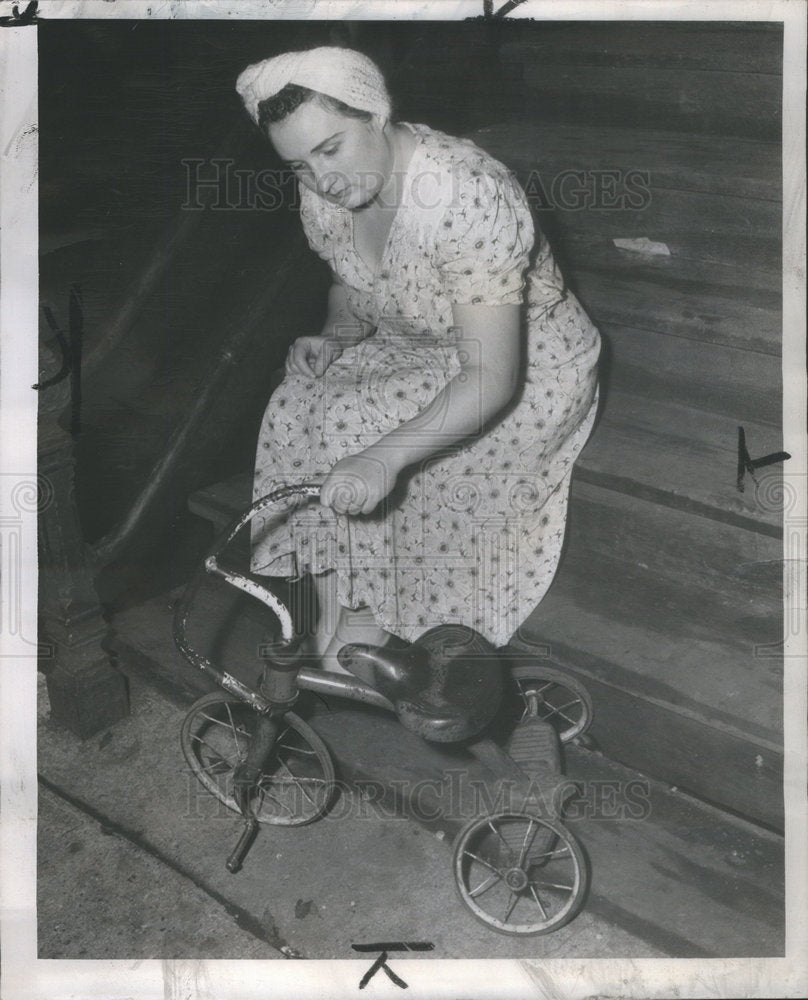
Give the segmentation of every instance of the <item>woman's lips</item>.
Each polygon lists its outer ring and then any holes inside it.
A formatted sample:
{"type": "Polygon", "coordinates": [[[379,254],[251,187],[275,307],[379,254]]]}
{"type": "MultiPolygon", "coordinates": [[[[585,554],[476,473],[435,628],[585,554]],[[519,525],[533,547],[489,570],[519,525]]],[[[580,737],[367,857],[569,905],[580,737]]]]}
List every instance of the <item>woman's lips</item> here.
{"type": "Polygon", "coordinates": [[[323,193],[327,199],[336,201],[338,200],[342,200],[350,189],[349,185],[341,188],[333,187],[323,193]]]}

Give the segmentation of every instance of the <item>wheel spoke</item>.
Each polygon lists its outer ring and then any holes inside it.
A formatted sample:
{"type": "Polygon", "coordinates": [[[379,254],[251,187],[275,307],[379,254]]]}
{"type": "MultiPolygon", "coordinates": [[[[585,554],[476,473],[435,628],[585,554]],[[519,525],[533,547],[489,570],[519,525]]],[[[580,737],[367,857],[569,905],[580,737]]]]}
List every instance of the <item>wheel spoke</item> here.
{"type": "Polygon", "coordinates": [[[230,773],[234,770],[234,766],[233,762],[221,758],[211,761],[209,764],[201,764],[203,770],[212,775],[225,775],[230,773]]]}
{"type": "Polygon", "coordinates": [[[572,725],[576,724],[577,720],[573,717],[567,714],[561,709],[550,705],[545,701],[543,704],[549,709],[543,717],[544,721],[555,716],[560,717],[572,725]]]}
{"type": "Polygon", "coordinates": [[[569,892],[573,891],[574,887],[569,885],[555,883],[538,880],[531,880],[529,885],[544,888],[550,888],[557,889],[569,892]]]}
{"type": "Polygon", "coordinates": [[[294,815],[293,810],[265,787],[258,785],[261,797],[261,805],[258,807],[261,808],[265,800],[269,799],[276,803],[280,808],[286,811],[289,816],[294,815]]]}
{"type": "Polygon", "coordinates": [[[557,681],[548,680],[543,683],[537,679],[536,681],[524,682],[530,684],[530,686],[525,688],[520,687],[520,691],[525,699],[531,694],[535,694],[543,700],[543,694],[549,689],[556,685],[557,681]]]}
{"type": "Polygon", "coordinates": [[[546,859],[553,859],[559,857],[567,856],[571,853],[568,847],[557,850],[540,852],[531,859],[531,862],[535,864],[537,858],[546,859]]]}
{"type": "Polygon", "coordinates": [[[581,698],[575,697],[570,701],[566,702],[562,705],[558,706],[556,710],[560,712],[564,710],[572,708],[576,706],[581,706],[581,698]]]}
{"type": "Polygon", "coordinates": [[[536,891],[532,883],[531,883],[529,887],[532,895],[535,901],[542,916],[542,919],[546,921],[548,919],[546,910],[542,904],[536,891]]]}
{"type": "Polygon", "coordinates": [[[225,702],[225,707],[227,712],[230,728],[233,734],[233,737],[236,742],[238,738],[236,725],[233,718],[231,707],[229,703],[225,702]]]}
{"type": "MultiPolygon", "coordinates": [[[[190,738],[197,742],[202,746],[207,748],[213,755],[220,759],[213,763],[225,763],[232,767],[233,762],[231,757],[224,756],[220,749],[207,742],[203,737],[193,734],[190,738]]],[[[241,760],[241,752],[237,746],[235,756],[237,759],[241,760]]]]}
{"type": "Polygon", "coordinates": [[[314,805],[314,799],[308,794],[306,790],[284,761],[279,760],[279,762],[291,779],[303,792],[303,793],[312,805],[314,805]]]}
{"type": "Polygon", "coordinates": [[[522,868],[527,853],[529,848],[532,844],[538,831],[538,823],[531,817],[529,820],[524,841],[519,856],[517,867],[522,868]],[[535,824],[536,829],[531,837],[531,831],[533,828],[535,824]]]}
{"type": "Polygon", "coordinates": [[[498,882],[502,880],[503,876],[498,872],[494,872],[493,874],[488,876],[483,882],[474,889],[469,891],[469,896],[473,898],[481,895],[498,882]]]}
{"type": "Polygon", "coordinates": [[[485,859],[476,855],[467,849],[462,853],[466,856],[471,858],[490,870],[500,875],[500,870],[485,859]]]}
{"type": "Polygon", "coordinates": [[[494,826],[491,820],[489,820],[488,825],[492,832],[501,840],[503,844],[510,854],[511,850],[510,846],[505,839],[502,834],[500,830],[494,826]]]}
{"type": "Polygon", "coordinates": [[[316,751],[300,747],[293,746],[288,744],[276,743],[276,747],[286,749],[292,752],[306,756],[317,756],[316,751]]]}
{"type": "Polygon", "coordinates": [[[261,787],[282,786],[282,787],[305,784],[325,786],[327,784],[324,778],[292,776],[292,779],[275,777],[271,775],[264,774],[258,781],[257,785],[261,787]]]}
{"type": "Polygon", "coordinates": [[[571,699],[557,706],[552,703],[545,695],[552,689],[557,687],[563,691],[569,690],[560,682],[553,680],[542,681],[538,679],[531,681],[519,682],[519,692],[525,704],[520,723],[532,715],[529,699],[530,695],[534,695],[539,701],[538,710],[542,712],[542,722],[554,718],[561,718],[573,728],[579,724],[582,718],[587,713],[581,698],[573,694],[571,699]],[[568,714],[568,709],[578,708],[578,716],[568,714]],[[522,688],[523,683],[530,686],[522,688]]]}
{"type": "Polygon", "coordinates": [[[507,922],[515,907],[518,901],[519,897],[517,893],[512,892],[511,894],[512,898],[503,919],[503,923],[507,923],[507,922]]]}
{"type": "Polygon", "coordinates": [[[222,727],[229,730],[233,731],[247,739],[250,739],[250,733],[246,730],[235,727],[220,719],[209,715],[201,711],[199,715],[211,723],[222,727]]]}

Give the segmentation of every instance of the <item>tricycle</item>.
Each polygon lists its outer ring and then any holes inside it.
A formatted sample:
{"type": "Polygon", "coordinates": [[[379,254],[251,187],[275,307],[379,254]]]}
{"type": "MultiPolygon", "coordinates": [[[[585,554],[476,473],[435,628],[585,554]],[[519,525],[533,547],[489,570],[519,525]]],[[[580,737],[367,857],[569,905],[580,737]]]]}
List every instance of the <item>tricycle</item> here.
{"type": "Polygon", "coordinates": [[[319,484],[285,486],[257,501],[225,531],[175,607],[174,640],[187,661],[213,678],[222,690],[203,696],[192,705],[182,725],[181,744],[186,762],[202,785],[229,809],[242,816],[242,832],[226,863],[231,874],[239,872],[261,824],[292,826],[308,824],[328,811],[337,782],[332,756],[317,731],[294,711],[301,690],[363,703],[394,714],[401,725],[431,743],[462,746],[482,764],[495,787],[510,794],[490,812],[471,816],[455,835],[451,871],[459,896],[474,916],[496,932],[514,935],[545,934],[566,924],[580,909],[587,891],[588,865],[582,846],[560,818],[574,785],[563,778],[562,745],[582,737],[592,720],[592,702],[585,688],[573,678],[541,662],[507,665],[507,658],[475,631],[463,625],[445,624],[430,628],[413,643],[395,639],[383,646],[346,644],[337,655],[345,674],[320,669],[304,654],[289,605],[263,579],[222,565],[221,555],[256,515],[276,505],[303,502],[319,496],[319,484]],[[261,682],[252,686],[219,668],[191,645],[187,632],[195,596],[206,574],[218,578],[266,605],[277,619],[277,633],[264,649],[261,682]],[[505,740],[498,742],[488,730],[504,704],[514,711],[513,724],[505,740]]]}

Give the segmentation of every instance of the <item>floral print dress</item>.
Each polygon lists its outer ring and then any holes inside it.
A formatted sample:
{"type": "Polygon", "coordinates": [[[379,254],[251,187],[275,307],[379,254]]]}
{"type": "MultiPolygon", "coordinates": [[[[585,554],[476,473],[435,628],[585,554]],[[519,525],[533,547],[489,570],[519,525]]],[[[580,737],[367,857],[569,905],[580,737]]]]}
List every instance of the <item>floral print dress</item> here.
{"type": "Polygon", "coordinates": [[[597,405],[596,365],[600,346],[598,332],[561,279],[545,240],[535,231],[525,195],[506,168],[468,140],[454,139],[423,125],[408,125],[418,140],[403,182],[402,199],[375,272],[354,249],[351,212],[301,187],[301,218],[310,245],[329,265],[346,290],[350,311],[376,329],[368,338],[348,349],[318,379],[288,373],[269,402],[259,433],[254,484],[255,499],[285,484],[321,481],[338,460],[367,448],[386,433],[418,414],[461,370],[462,355],[475,349],[453,325],[452,304],[522,304],[524,332],[524,381],[515,399],[482,435],[447,447],[400,477],[393,492],[371,516],[341,515],[308,500],[254,520],[252,566],[255,573],[288,577],[336,570],[340,604],[353,608],[368,606],[381,627],[411,642],[435,624],[462,622],[498,646],[505,645],[545,594],[556,571],[563,543],[571,469],[591,430],[597,405]]]}

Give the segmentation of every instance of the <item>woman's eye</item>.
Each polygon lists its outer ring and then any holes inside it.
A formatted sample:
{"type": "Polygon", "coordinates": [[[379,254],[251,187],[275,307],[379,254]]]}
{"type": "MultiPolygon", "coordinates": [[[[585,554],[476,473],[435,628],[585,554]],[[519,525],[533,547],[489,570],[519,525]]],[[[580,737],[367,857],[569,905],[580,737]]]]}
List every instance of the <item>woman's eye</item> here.
{"type": "Polygon", "coordinates": [[[333,156],[337,152],[339,147],[331,147],[333,148],[326,149],[322,151],[324,156],[333,156]]]}

